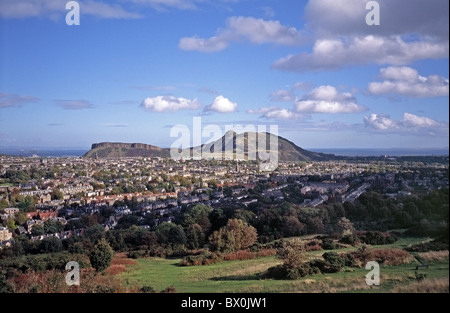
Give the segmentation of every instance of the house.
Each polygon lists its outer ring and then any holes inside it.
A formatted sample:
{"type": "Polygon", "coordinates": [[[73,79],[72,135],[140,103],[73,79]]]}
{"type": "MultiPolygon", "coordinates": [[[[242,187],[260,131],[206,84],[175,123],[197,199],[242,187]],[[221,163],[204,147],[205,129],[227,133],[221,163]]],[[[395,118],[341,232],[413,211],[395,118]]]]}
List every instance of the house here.
{"type": "Polygon", "coordinates": [[[6,215],[9,217],[14,217],[15,213],[18,213],[19,211],[19,209],[17,208],[5,208],[4,210],[6,215]]]}
{"type": "Polygon", "coordinates": [[[15,231],[17,235],[27,234],[25,233],[27,233],[26,229],[22,226],[20,226],[16,228],[15,231]]]}
{"type": "Polygon", "coordinates": [[[0,242],[4,241],[8,241],[12,238],[12,234],[7,227],[0,226],[0,242]]]}

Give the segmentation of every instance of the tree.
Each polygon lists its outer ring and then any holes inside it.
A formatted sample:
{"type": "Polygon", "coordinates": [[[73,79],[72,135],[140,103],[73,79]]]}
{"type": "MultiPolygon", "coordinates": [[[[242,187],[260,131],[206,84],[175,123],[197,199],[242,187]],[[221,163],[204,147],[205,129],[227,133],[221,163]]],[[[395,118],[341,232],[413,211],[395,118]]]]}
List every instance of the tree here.
{"type": "Polygon", "coordinates": [[[23,225],[27,220],[26,214],[25,214],[22,212],[19,212],[15,213],[15,224],[21,226],[19,225],[23,225]]]}
{"type": "Polygon", "coordinates": [[[155,231],[158,239],[158,243],[165,245],[175,245],[179,244],[183,245],[186,244],[186,236],[184,231],[181,225],[176,225],[172,223],[164,222],[157,226],[155,231]]]}
{"type": "Polygon", "coordinates": [[[39,236],[44,234],[45,233],[44,228],[42,225],[34,225],[31,230],[31,235],[34,236],[39,236]]]}
{"type": "Polygon", "coordinates": [[[355,233],[353,232],[355,231],[353,223],[348,219],[344,217],[340,218],[337,224],[337,230],[341,236],[345,232],[355,233]]]}
{"type": "Polygon", "coordinates": [[[54,189],[51,194],[51,199],[54,200],[63,200],[64,198],[64,194],[58,189],[54,189]]]}
{"type": "Polygon", "coordinates": [[[303,234],[306,228],[304,224],[300,222],[296,216],[284,216],[283,218],[283,222],[284,224],[282,228],[283,233],[285,237],[299,236],[303,234]]]}
{"type": "Polygon", "coordinates": [[[63,231],[64,229],[64,225],[58,221],[52,220],[49,219],[44,222],[44,232],[47,234],[57,233],[63,231]]]}
{"type": "Polygon", "coordinates": [[[246,249],[252,245],[256,241],[257,237],[257,233],[255,228],[249,225],[241,220],[237,219],[230,219],[227,224],[227,225],[214,232],[210,237],[210,242],[213,249],[224,252],[234,252],[239,250],[246,249]]]}
{"type": "Polygon", "coordinates": [[[256,216],[256,214],[249,210],[239,209],[235,211],[233,218],[240,219],[249,224],[251,224],[254,220],[256,216]]]}
{"type": "Polygon", "coordinates": [[[40,244],[40,249],[42,253],[47,253],[58,252],[64,249],[61,241],[59,238],[51,236],[43,239],[40,244]]]}
{"type": "Polygon", "coordinates": [[[203,231],[201,226],[198,224],[190,224],[186,232],[187,242],[189,248],[194,249],[198,249],[202,247],[205,243],[205,235],[203,231]]]}
{"type": "Polygon", "coordinates": [[[184,214],[184,225],[187,226],[194,224],[196,224],[200,225],[204,233],[206,233],[206,234],[210,231],[211,227],[211,222],[209,218],[209,215],[212,209],[211,207],[203,204],[198,204],[193,207],[188,212],[184,214]]]}
{"type": "Polygon", "coordinates": [[[92,266],[97,272],[101,272],[103,271],[110,266],[113,256],[114,253],[108,242],[104,239],[101,239],[93,248],[89,256],[90,261],[92,266]]]}

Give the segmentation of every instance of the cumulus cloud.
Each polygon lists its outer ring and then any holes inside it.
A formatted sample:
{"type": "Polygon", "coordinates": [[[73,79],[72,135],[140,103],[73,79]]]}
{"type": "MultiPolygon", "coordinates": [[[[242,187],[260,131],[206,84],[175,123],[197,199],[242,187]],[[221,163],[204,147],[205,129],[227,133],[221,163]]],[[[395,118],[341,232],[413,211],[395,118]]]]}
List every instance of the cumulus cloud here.
{"type": "Polygon", "coordinates": [[[287,102],[292,101],[295,99],[295,95],[290,91],[286,90],[279,90],[277,91],[272,93],[269,97],[271,101],[280,101],[287,102]]]}
{"type": "Polygon", "coordinates": [[[310,71],[333,70],[352,65],[383,64],[390,65],[406,65],[418,60],[448,58],[449,50],[449,2],[445,0],[426,1],[422,0],[378,0],[380,7],[380,25],[370,26],[366,24],[365,17],[369,12],[365,7],[368,0],[359,1],[351,0],[309,0],[305,8],[305,14],[306,28],[315,35],[315,43],[311,52],[307,52],[289,55],[278,60],[273,65],[274,69],[298,72],[310,71]]]}
{"type": "Polygon", "coordinates": [[[88,109],[93,108],[93,104],[87,101],[83,100],[54,100],[55,103],[62,108],[68,110],[77,110],[88,109]]]}
{"type": "Polygon", "coordinates": [[[328,86],[320,86],[314,89],[301,99],[297,99],[295,103],[295,111],[301,113],[329,113],[333,114],[340,113],[353,113],[365,111],[365,107],[358,104],[355,98],[349,93],[339,93],[335,87],[327,85],[328,86]]]}
{"type": "Polygon", "coordinates": [[[370,35],[362,37],[356,37],[344,39],[317,39],[314,45],[312,53],[304,53],[296,55],[290,55],[276,61],[273,65],[274,69],[299,72],[325,70],[334,70],[351,65],[384,64],[402,65],[423,59],[436,59],[448,57],[449,51],[449,47],[448,42],[414,41],[411,42],[405,41],[399,36],[393,37],[384,37],[370,35]]]}
{"type": "Polygon", "coordinates": [[[156,112],[175,112],[179,110],[187,109],[192,110],[197,109],[201,106],[196,97],[192,100],[181,97],[177,98],[173,96],[157,96],[152,98],[148,97],[142,101],[141,106],[145,108],[146,110],[150,110],[156,112]]]}
{"type": "Polygon", "coordinates": [[[240,41],[244,40],[254,44],[259,44],[270,43],[278,45],[286,45],[290,46],[303,44],[304,40],[302,33],[295,28],[282,25],[278,20],[267,20],[239,16],[227,18],[226,27],[217,31],[215,35],[209,38],[201,38],[197,36],[182,38],[179,42],[179,48],[183,50],[192,50],[202,52],[215,52],[223,50],[229,46],[231,42],[240,41]]]}
{"type": "Polygon", "coordinates": [[[377,0],[380,7],[380,25],[373,27],[366,24],[365,17],[369,10],[365,10],[366,4],[369,0],[358,1],[352,0],[316,0],[309,1],[305,8],[305,17],[308,28],[312,30],[321,38],[329,38],[343,36],[364,36],[368,35],[387,36],[393,36],[407,34],[418,34],[419,36],[448,41],[449,27],[449,1],[445,0],[435,0],[431,1],[417,0],[377,0]]]}
{"type": "Polygon", "coordinates": [[[259,109],[250,109],[246,111],[247,113],[252,114],[259,114],[264,118],[278,120],[287,120],[296,119],[301,117],[301,115],[297,113],[287,109],[283,108],[279,108],[275,106],[271,106],[273,107],[263,107],[259,109]]]}
{"type": "Polygon", "coordinates": [[[448,136],[449,132],[449,124],[445,122],[439,122],[430,118],[416,115],[411,113],[405,112],[401,120],[394,120],[389,115],[383,114],[371,114],[370,116],[364,117],[364,122],[366,129],[380,132],[391,133],[398,133],[422,135],[441,135],[448,136]]]}
{"type": "Polygon", "coordinates": [[[19,107],[23,104],[37,102],[39,99],[33,96],[20,95],[0,92],[0,109],[4,108],[15,107],[19,107]]]}
{"type": "Polygon", "coordinates": [[[237,103],[231,101],[227,98],[221,95],[220,95],[215,98],[215,99],[212,104],[209,105],[205,107],[205,111],[212,111],[222,113],[228,113],[235,112],[237,108],[237,103]]]}
{"type": "MultiPolygon", "coordinates": [[[[65,6],[68,1],[64,0],[4,0],[0,2],[0,16],[4,18],[18,18],[41,17],[58,18],[68,13],[65,6]]],[[[107,4],[103,2],[91,0],[86,0],[84,1],[78,1],[83,14],[108,19],[132,19],[139,18],[142,16],[137,13],[128,11],[118,4],[107,4]]]]}
{"type": "Polygon", "coordinates": [[[169,9],[169,8],[173,8],[183,10],[192,10],[197,8],[195,2],[198,2],[198,0],[127,0],[128,2],[132,2],[138,4],[147,5],[158,11],[165,11],[169,9]]]}
{"type": "Polygon", "coordinates": [[[427,77],[419,75],[418,71],[410,67],[389,67],[380,69],[380,77],[385,80],[381,82],[373,82],[368,85],[368,90],[371,94],[380,95],[386,94],[389,95],[400,95],[419,98],[447,96],[449,95],[449,79],[436,75],[431,75],[427,77]]]}

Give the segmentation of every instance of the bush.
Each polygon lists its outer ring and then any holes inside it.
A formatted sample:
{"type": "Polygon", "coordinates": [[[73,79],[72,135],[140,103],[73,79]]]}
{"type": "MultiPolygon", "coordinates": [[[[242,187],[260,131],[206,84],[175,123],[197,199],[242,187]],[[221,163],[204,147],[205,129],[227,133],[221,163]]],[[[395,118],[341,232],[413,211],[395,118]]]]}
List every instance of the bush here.
{"type": "Polygon", "coordinates": [[[140,289],[140,292],[143,293],[155,293],[155,291],[153,287],[145,285],[146,286],[142,286],[140,289]]]}
{"type": "Polygon", "coordinates": [[[355,245],[359,240],[359,239],[356,234],[350,233],[343,235],[339,242],[346,244],[355,245]]]}
{"type": "Polygon", "coordinates": [[[323,254],[323,257],[325,261],[325,266],[322,270],[322,272],[330,273],[334,273],[338,272],[344,267],[346,262],[345,258],[338,255],[337,253],[333,252],[327,252],[323,254]]]}
{"type": "Polygon", "coordinates": [[[363,243],[373,245],[380,245],[391,244],[397,241],[398,239],[395,235],[388,233],[384,233],[377,231],[368,231],[361,235],[360,234],[360,239],[363,243]]]}
{"type": "Polygon", "coordinates": [[[266,271],[265,277],[279,280],[286,279],[287,275],[286,268],[282,265],[279,265],[271,267],[266,271]]]}
{"type": "Polygon", "coordinates": [[[354,252],[351,252],[346,255],[346,264],[355,267],[362,267],[370,261],[375,261],[381,264],[388,265],[398,265],[407,264],[411,262],[414,258],[406,251],[398,249],[377,249],[373,250],[366,248],[361,248],[354,252]]]}
{"type": "Polygon", "coordinates": [[[322,244],[321,245],[323,249],[328,250],[332,250],[336,249],[336,245],[335,241],[329,238],[326,238],[322,240],[322,244]]]}
{"type": "Polygon", "coordinates": [[[419,252],[438,251],[449,250],[449,244],[433,240],[434,241],[423,243],[422,243],[410,246],[404,249],[410,252],[419,252]]]}

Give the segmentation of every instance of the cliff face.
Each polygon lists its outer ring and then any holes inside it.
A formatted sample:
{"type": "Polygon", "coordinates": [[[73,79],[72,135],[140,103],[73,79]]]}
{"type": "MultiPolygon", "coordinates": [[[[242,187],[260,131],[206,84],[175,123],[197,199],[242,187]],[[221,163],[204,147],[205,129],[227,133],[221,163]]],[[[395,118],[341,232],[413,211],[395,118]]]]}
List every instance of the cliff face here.
{"type": "Polygon", "coordinates": [[[139,143],[130,143],[110,142],[104,142],[100,143],[93,143],[91,149],[104,148],[124,148],[129,149],[134,148],[152,150],[156,150],[160,151],[163,150],[159,147],[151,145],[139,143]]]}
{"type": "Polygon", "coordinates": [[[169,149],[163,149],[159,147],[151,145],[139,143],[131,143],[109,142],[104,142],[100,143],[96,143],[92,144],[91,150],[86,153],[83,157],[92,158],[110,158],[133,157],[169,157],[170,155],[169,149]]]}

